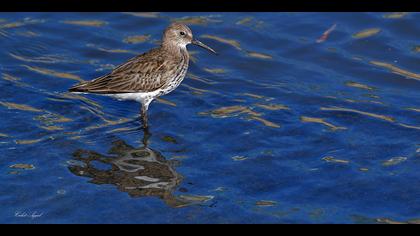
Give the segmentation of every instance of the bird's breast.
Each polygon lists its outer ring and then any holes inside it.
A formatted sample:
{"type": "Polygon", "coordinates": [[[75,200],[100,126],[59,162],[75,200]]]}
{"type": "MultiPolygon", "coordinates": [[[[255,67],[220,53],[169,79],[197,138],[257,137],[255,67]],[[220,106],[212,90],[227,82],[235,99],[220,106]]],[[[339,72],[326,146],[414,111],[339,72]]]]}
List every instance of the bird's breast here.
{"type": "Polygon", "coordinates": [[[180,61],[177,65],[172,76],[171,77],[164,88],[162,88],[162,91],[160,95],[164,95],[171,92],[177,88],[181,83],[185,77],[188,69],[189,60],[188,59],[188,55],[182,57],[180,61]]]}

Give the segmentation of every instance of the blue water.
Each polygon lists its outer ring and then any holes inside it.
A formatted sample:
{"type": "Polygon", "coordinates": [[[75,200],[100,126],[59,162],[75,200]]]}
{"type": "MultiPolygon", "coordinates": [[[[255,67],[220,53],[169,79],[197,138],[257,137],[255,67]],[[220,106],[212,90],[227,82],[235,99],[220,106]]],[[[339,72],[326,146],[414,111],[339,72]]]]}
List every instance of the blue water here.
{"type": "Polygon", "coordinates": [[[0,13],[0,67],[1,71],[0,122],[0,223],[373,223],[418,222],[420,217],[420,95],[420,13],[153,13],[143,14],[121,13],[0,13]],[[138,117],[140,105],[134,102],[123,102],[104,96],[68,94],[67,89],[82,80],[89,80],[102,75],[124,61],[157,45],[164,29],[173,19],[188,22],[196,37],[220,53],[218,57],[194,46],[188,46],[193,58],[187,77],[179,88],[150,105],[150,136],[144,137],[138,117]]]}

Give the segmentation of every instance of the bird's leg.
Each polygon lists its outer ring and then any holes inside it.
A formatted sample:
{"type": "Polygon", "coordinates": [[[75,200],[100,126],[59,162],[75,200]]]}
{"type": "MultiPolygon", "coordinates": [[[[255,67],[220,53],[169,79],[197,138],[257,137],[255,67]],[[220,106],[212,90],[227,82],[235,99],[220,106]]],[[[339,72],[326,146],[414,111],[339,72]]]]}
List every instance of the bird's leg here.
{"type": "Polygon", "coordinates": [[[141,117],[143,125],[143,127],[144,129],[148,129],[148,119],[147,112],[149,105],[153,99],[147,98],[149,99],[145,99],[142,103],[141,108],[141,117]]]}
{"type": "Polygon", "coordinates": [[[147,109],[149,107],[145,105],[147,104],[142,104],[141,109],[141,118],[143,126],[144,129],[148,129],[148,124],[147,109]]]}

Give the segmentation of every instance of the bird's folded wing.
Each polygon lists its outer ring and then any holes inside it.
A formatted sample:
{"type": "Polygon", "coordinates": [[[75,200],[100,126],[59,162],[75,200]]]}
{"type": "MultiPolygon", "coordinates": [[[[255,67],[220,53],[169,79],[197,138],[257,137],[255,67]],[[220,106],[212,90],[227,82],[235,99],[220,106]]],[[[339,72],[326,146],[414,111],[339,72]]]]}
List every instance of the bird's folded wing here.
{"type": "Polygon", "coordinates": [[[166,83],[167,77],[164,75],[168,72],[165,58],[149,54],[143,54],[130,59],[130,60],[114,69],[111,73],[93,80],[81,83],[71,88],[70,91],[77,92],[102,93],[103,94],[126,93],[139,92],[147,92],[155,90],[161,87],[166,83]]]}

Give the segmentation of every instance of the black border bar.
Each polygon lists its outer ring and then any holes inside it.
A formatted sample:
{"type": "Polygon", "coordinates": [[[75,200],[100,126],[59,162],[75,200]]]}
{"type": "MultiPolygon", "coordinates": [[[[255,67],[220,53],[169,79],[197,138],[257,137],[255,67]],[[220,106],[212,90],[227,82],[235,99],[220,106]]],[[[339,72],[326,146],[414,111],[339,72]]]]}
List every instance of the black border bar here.
{"type": "Polygon", "coordinates": [[[401,11],[420,11],[420,4],[416,4],[416,0],[257,0],[173,0],[169,1],[149,0],[11,0],[2,2],[0,6],[0,11],[67,11],[90,12],[117,11],[175,11],[180,12],[203,11],[241,12],[278,11],[301,11],[306,12],[310,11],[323,12],[341,11],[345,12],[362,11],[390,12],[401,11]]]}

